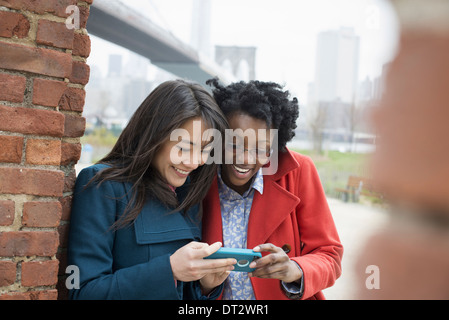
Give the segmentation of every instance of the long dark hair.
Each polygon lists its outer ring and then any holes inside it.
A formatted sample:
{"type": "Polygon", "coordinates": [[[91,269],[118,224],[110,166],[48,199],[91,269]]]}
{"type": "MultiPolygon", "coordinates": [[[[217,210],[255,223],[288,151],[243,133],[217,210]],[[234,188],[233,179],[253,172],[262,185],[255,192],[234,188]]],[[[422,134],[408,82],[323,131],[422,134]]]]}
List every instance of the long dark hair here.
{"type": "Polygon", "coordinates": [[[175,80],[162,83],[150,93],[133,115],[128,124],[121,134],[111,152],[98,162],[111,166],[99,172],[93,179],[100,183],[106,180],[112,180],[122,182],[131,182],[133,186],[130,200],[124,214],[114,223],[114,228],[124,227],[134,222],[148,199],[157,199],[173,212],[185,212],[195,205],[200,203],[205,196],[213,180],[216,170],[216,163],[208,164],[199,167],[190,174],[189,190],[181,203],[156,169],[152,166],[155,156],[160,148],[169,138],[172,131],[182,126],[186,121],[199,117],[211,128],[219,130],[222,135],[228,126],[226,118],[211,95],[199,84],[182,80],[175,80]]]}

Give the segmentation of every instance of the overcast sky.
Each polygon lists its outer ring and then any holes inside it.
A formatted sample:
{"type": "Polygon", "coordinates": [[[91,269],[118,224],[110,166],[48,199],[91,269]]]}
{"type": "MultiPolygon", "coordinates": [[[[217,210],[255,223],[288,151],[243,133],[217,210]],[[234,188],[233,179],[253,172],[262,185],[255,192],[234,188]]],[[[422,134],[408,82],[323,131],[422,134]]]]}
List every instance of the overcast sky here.
{"type": "MultiPolygon", "coordinates": [[[[359,76],[360,81],[368,76],[374,78],[380,74],[383,64],[391,60],[396,49],[398,29],[393,11],[387,0],[212,0],[211,22],[211,45],[229,45],[254,46],[258,47],[257,56],[256,77],[261,80],[274,81],[285,84],[300,100],[306,100],[307,84],[314,81],[316,41],[318,32],[345,27],[353,27],[357,35],[361,37],[359,76]]],[[[191,38],[192,14],[193,0],[125,0],[126,4],[134,8],[171,32],[184,42],[189,43],[191,38]]],[[[111,53],[125,53],[122,49],[111,46],[92,36],[92,53],[88,63],[98,65],[102,68],[106,68],[107,56],[111,53]]]]}

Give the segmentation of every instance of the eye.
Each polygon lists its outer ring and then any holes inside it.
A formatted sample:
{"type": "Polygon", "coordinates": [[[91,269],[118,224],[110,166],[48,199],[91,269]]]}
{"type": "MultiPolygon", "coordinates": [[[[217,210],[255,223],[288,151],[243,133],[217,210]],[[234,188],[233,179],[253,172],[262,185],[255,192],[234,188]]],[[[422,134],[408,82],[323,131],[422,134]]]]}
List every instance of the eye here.
{"type": "Polygon", "coordinates": [[[259,155],[264,155],[268,157],[270,156],[272,151],[270,150],[272,149],[258,149],[257,151],[259,155]]]}
{"type": "Polygon", "coordinates": [[[190,149],[181,147],[182,146],[177,146],[178,150],[181,152],[190,152],[190,149]]]}

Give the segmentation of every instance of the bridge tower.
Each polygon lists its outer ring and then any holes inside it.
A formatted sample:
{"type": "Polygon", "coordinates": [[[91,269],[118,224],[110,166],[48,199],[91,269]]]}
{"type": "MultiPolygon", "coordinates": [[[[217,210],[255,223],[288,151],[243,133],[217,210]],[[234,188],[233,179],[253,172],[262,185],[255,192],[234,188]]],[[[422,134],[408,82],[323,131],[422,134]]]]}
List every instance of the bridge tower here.
{"type": "Polygon", "coordinates": [[[255,71],[256,53],[257,47],[224,46],[215,46],[215,61],[221,66],[229,71],[239,80],[248,81],[255,80],[255,71]]]}

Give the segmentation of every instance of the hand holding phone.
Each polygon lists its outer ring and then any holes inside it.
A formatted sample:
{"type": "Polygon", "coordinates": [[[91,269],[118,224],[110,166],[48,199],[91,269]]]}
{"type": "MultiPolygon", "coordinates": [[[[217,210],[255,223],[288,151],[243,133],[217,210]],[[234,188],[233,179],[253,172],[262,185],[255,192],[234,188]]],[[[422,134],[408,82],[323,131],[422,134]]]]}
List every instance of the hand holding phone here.
{"type": "Polygon", "coordinates": [[[250,263],[257,259],[261,258],[262,256],[261,252],[256,252],[250,249],[232,248],[223,248],[223,247],[211,255],[204,258],[205,259],[220,259],[233,258],[237,260],[237,262],[234,266],[234,271],[243,272],[251,272],[255,270],[254,268],[249,268],[250,263]]]}

